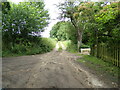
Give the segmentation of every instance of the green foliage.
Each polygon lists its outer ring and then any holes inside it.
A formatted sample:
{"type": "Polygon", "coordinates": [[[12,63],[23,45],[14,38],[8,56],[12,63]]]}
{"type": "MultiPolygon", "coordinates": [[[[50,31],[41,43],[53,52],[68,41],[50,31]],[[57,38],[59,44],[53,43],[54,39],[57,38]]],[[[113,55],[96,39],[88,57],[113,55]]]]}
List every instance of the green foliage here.
{"type": "Polygon", "coordinates": [[[71,41],[69,40],[67,44],[67,51],[74,53],[77,52],[77,44],[75,44],[71,41]]]}
{"type": "Polygon", "coordinates": [[[14,47],[13,46],[11,50],[5,49],[7,50],[4,49],[3,51],[3,55],[2,53],[3,57],[8,56],[14,56],[27,55],[31,55],[45,53],[50,51],[54,49],[56,44],[56,41],[54,39],[48,38],[41,38],[35,37],[33,38],[37,41],[33,41],[26,43],[27,42],[23,42],[20,44],[15,44],[14,47]]]}
{"type": "MultiPolygon", "coordinates": [[[[78,42],[76,42],[78,45],[78,50],[79,48],[82,43],[82,34],[83,36],[85,29],[86,31],[86,28],[93,27],[95,26],[92,26],[92,25],[95,20],[94,19],[94,14],[98,12],[99,12],[100,8],[101,10],[101,4],[103,3],[99,2],[80,2],[79,5],[75,5],[77,4],[74,2],[66,1],[58,6],[60,7],[59,8],[61,11],[62,12],[61,15],[62,18],[69,18],[70,20],[70,21],[74,27],[76,31],[75,32],[75,36],[77,37],[76,40],[78,42]]],[[[88,39],[87,37],[86,41],[88,39]]]]}
{"type": "Polygon", "coordinates": [[[117,67],[110,63],[104,61],[95,57],[88,55],[84,55],[82,59],[78,59],[78,61],[82,63],[89,68],[94,70],[99,76],[101,74],[108,77],[110,77],[108,78],[114,82],[117,82],[118,84],[119,69],[120,71],[119,67],[117,67]]]}
{"type": "MultiPolygon", "coordinates": [[[[82,42],[85,44],[90,45],[97,44],[99,42],[109,43],[109,44],[114,42],[117,43],[119,42],[120,34],[120,14],[118,9],[119,5],[118,5],[120,2],[114,2],[109,5],[101,6],[103,5],[101,4],[105,5],[104,4],[103,2],[98,2],[94,3],[93,2],[89,3],[83,3],[79,6],[78,7],[79,11],[82,12],[84,12],[84,13],[83,17],[85,15],[85,17],[84,21],[85,19],[88,21],[83,23],[83,27],[84,25],[85,27],[83,34],[83,38],[82,42]],[[84,8],[90,9],[90,11],[86,12],[86,10],[84,11],[84,8]],[[88,14],[90,15],[86,16],[88,14]]],[[[82,18],[82,17],[80,18],[81,20],[82,18]]]]}
{"type": "Polygon", "coordinates": [[[52,38],[56,38],[58,41],[57,35],[57,31],[58,31],[60,26],[60,22],[57,23],[53,26],[51,31],[50,32],[50,37],[52,38]]]}
{"type": "Polygon", "coordinates": [[[26,55],[34,54],[43,53],[51,51],[55,46],[54,44],[55,44],[54,40],[49,39],[41,38],[35,35],[40,35],[37,33],[43,32],[45,28],[48,24],[49,16],[48,11],[44,9],[44,2],[40,1],[42,2],[21,2],[18,4],[11,4],[8,2],[3,2],[2,4],[3,8],[2,9],[3,13],[2,22],[3,27],[2,31],[2,35],[3,43],[2,42],[3,50],[3,56],[21,55],[28,54],[26,55]]]}
{"type": "MultiPolygon", "coordinates": [[[[11,7],[9,2],[4,2],[0,3],[2,4],[2,13],[7,14],[11,7]]],[[[0,4],[0,6],[1,6],[1,5],[0,4]]]]}
{"type": "Polygon", "coordinates": [[[117,8],[118,4],[119,3],[112,3],[112,4],[104,6],[102,10],[96,15],[95,14],[96,18],[96,21],[99,23],[103,23],[103,24],[111,20],[111,19],[115,19],[117,14],[118,14],[118,6],[117,8]]]}
{"type": "Polygon", "coordinates": [[[80,48],[90,48],[90,46],[89,45],[81,44],[80,48]]]}
{"type": "Polygon", "coordinates": [[[72,24],[69,22],[61,21],[63,22],[59,22],[53,26],[51,31],[50,32],[50,37],[55,38],[57,38],[58,41],[62,40],[61,41],[67,40],[71,40],[76,43],[77,42],[76,39],[77,38],[76,35],[76,31],[72,24]]]}
{"type": "Polygon", "coordinates": [[[61,52],[62,51],[62,47],[59,47],[58,51],[61,52]]]}
{"type": "Polygon", "coordinates": [[[65,41],[61,41],[62,44],[66,47],[68,47],[68,43],[71,41],[69,40],[65,41]]]}
{"type": "Polygon", "coordinates": [[[118,41],[120,40],[115,38],[120,38],[120,29],[119,31],[120,27],[120,17],[119,19],[120,15],[118,8],[118,5],[120,2],[114,2],[116,3],[112,3],[109,5],[104,6],[102,10],[97,14],[95,15],[95,19],[98,24],[99,24],[98,27],[98,34],[99,40],[102,40],[100,41],[105,42],[104,39],[108,40],[108,42],[112,40],[118,41]]]}
{"type": "MultiPolygon", "coordinates": [[[[17,5],[15,4],[11,4],[11,7],[9,11],[8,10],[6,15],[6,13],[3,13],[2,21],[3,27],[2,31],[3,39],[3,45],[8,48],[10,49],[10,48],[14,47],[14,44],[19,43],[21,43],[17,41],[19,40],[16,40],[16,38],[21,39],[27,40],[30,36],[30,35],[34,35],[38,33],[38,32],[42,32],[44,29],[46,25],[47,27],[49,17],[48,12],[49,11],[44,10],[44,3],[42,2],[22,2],[17,5]],[[8,46],[9,43],[9,48],[8,46]]],[[[7,10],[6,8],[5,10],[7,10]]]]}
{"type": "Polygon", "coordinates": [[[42,45],[40,47],[46,51],[44,52],[48,52],[52,50],[53,50],[53,49],[56,45],[56,41],[54,39],[48,38],[42,38],[41,43],[42,41],[42,45]]]}
{"type": "MultiPolygon", "coordinates": [[[[73,2],[65,1],[65,2],[59,5],[59,9],[60,9],[62,13],[61,12],[61,17],[64,18],[69,18],[75,30],[73,31],[74,33],[75,34],[71,37],[75,36],[77,37],[73,40],[74,44],[78,43],[78,47],[80,46],[79,43],[83,43],[90,46],[95,45],[99,43],[105,43],[109,44],[114,43],[119,43],[120,41],[120,12],[119,8],[120,2],[110,2],[109,6],[108,4],[107,6],[105,2],[80,2],[79,5],[75,5],[75,3],[73,2]]],[[[81,47],[88,47],[83,45],[82,45],[81,47]]],[[[59,30],[57,27],[56,33],[58,29],[59,30]]],[[[71,34],[69,33],[68,33],[69,35],[71,34]]],[[[65,34],[60,35],[61,36],[65,34]]],[[[68,40],[70,40],[69,38],[68,40]]],[[[62,34],[62,31],[61,32],[62,34]]]]}

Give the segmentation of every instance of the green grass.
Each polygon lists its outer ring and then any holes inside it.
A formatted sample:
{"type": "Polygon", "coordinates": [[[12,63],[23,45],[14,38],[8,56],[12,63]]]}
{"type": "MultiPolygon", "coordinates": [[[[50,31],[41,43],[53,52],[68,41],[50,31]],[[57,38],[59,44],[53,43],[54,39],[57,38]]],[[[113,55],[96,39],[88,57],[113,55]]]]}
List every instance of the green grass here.
{"type": "Polygon", "coordinates": [[[19,53],[15,54],[17,53],[12,53],[9,51],[5,51],[2,53],[2,57],[14,57],[26,55],[27,54],[21,53],[19,53]]]}
{"type": "Polygon", "coordinates": [[[59,47],[58,51],[61,52],[62,51],[62,47],[59,47]]]}
{"type": "Polygon", "coordinates": [[[60,42],[62,41],[58,41],[59,48],[60,46],[61,48],[61,46],[60,42]]]}
{"type": "Polygon", "coordinates": [[[65,47],[68,47],[68,43],[71,41],[67,40],[69,41],[61,41],[65,47]]]}
{"type": "Polygon", "coordinates": [[[62,41],[58,41],[58,45],[59,45],[58,51],[61,52],[63,50],[61,44],[59,44],[63,42],[62,41]]]}
{"type": "MultiPolygon", "coordinates": [[[[78,62],[82,63],[87,67],[97,72],[98,76],[99,74],[103,74],[103,75],[110,78],[112,80],[110,81],[117,82],[118,82],[118,77],[120,69],[120,68],[119,68],[116,66],[110,63],[104,61],[95,57],[88,55],[83,55],[83,58],[82,59],[78,59],[78,62]]],[[[79,54],[78,54],[76,55],[81,55],[79,54]]]]}
{"type": "Polygon", "coordinates": [[[86,45],[82,43],[80,47],[81,48],[90,48],[90,46],[88,45],[86,45]]]}
{"type": "Polygon", "coordinates": [[[54,39],[48,38],[42,38],[37,41],[39,42],[29,42],[29,45],[24,45],[23,43],[21,44],[15,44],[14,47],[10,48],[12,49],[6,49],[8,48],[3,49],[2,53],[2,57],[13,57],[17,56],[30,55],[40,54],[52,51],[56,44],[56,41],[54,39]]]}
{"type": "Polygon", "coordinates": [[[61,43],[65,46],[67,51],[71,53],[78,53],[77,50],[77,45],[72,42],[71,40],[66,40],[68,41],[59,41],[58,44],[60,47],[61,48],[62,48],[61,44],[59,43],[61,43]]]}
{"type": "Polygon", "coordinates": [[[77,53],[77,45],[75,44],[70,40],[66,41],[64,41],[63,44],[68,48],[66,50],[71,53],[77,53]]]}

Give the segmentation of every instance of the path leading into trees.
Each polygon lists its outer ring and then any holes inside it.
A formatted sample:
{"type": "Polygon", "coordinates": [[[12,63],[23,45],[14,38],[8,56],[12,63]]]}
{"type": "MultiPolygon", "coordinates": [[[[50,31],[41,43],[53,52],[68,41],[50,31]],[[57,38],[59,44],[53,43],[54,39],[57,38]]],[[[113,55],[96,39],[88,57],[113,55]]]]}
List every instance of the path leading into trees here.
{"type": "Polygon", "coordinates": [[[66,50],[66,49],[65,45],[61,42],[59,40],[59,43],[58,41],[54,50],[57,51],[59,51],[59,49],[61,46],[62,50],[66,50]]]}
{"type": "Polygon", "coordinates": [[[66,47],[65,46],[61,41],[60,44],[62,48],[62,50],[66,50],[66,47]]]}
{"type": "Polygon", "coordinates": [[[104,87],[104,88],[109,87],[111,87],[99,79],[94,75],[90,73],[89,72],[89,71],[80,66],[76,60],[77,58],[81,58],[81,56],[77,56],[74,54],[69,53],[65,51],[57,52],[59,51],[53,51],[45,54],[26,56],[15,57],[9,58],[3,58],[3,89],[4,87],[15,88],[94,88],[104,87]]]}

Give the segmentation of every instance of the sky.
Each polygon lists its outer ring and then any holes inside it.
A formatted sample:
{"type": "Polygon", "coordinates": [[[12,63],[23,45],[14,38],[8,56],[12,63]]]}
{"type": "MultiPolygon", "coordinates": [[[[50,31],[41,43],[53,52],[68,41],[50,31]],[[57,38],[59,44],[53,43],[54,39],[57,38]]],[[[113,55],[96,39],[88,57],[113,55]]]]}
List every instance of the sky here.
{"type": "MultiPolygon", "coordinates": [[[[44,0],[45,4],[45,10],[46,8],[49,12],[50,16],[50,21],[48,22],[50,22],[48,26],[46,27],[44,32],[41,34],[43,38],[44,37],[49,37],[50,35],[50,30],[52,29],[53,25],[57,23],[59,21],[61,21],[56,18],[59,16],[59,11],[55,4],[59,4],[60,2],[64,2],[64,0],[44,0]]],[[[8,0],[11,1],[17,4],[18,2],[22,2],[25,0],[8,0]]],[[[94,1],[99,1],[97,0],[91,0],[94,1]]],[[[26,1],[27,1],[28,0],[26,0],[26,1]]],[[[34,1],[35,0],[33,0],[33,1],[34,1]]]]}
{"type": "Polygon", "coordinates": [[[42,34],[43,37],[48,37],[51,35],[49,34],[51,29],[52,29],[53,25],[57,23],[59,20],[57,18],[59,15],[59,11],[56,5],[54,4],[59,4],[59,2],[63,2],[65,0],[44,0],[45,2],[45,9],[48,9],[50,16],[50,23],[46,29],[42,34]]]}

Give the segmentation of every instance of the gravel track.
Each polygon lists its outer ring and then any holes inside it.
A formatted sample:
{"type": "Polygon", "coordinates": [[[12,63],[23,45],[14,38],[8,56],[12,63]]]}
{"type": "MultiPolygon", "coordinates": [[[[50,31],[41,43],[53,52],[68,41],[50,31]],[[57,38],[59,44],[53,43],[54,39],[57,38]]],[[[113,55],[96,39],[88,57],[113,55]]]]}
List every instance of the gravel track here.
{"type": "Polygon", "coordinates": [[[81,57],[74,54],[69,53],[65,51],[60,52],[56,51],[53,51],[45,54],[26,56],[15,57],[9,58],[3,58],[3,73],[2,79],[3,81],[3,88],[100,88],[105,88],[109,87],[103,81],[96,79],[98,78],[87,71],[78,64],[76,64],[76,59],[81,57]]]}

